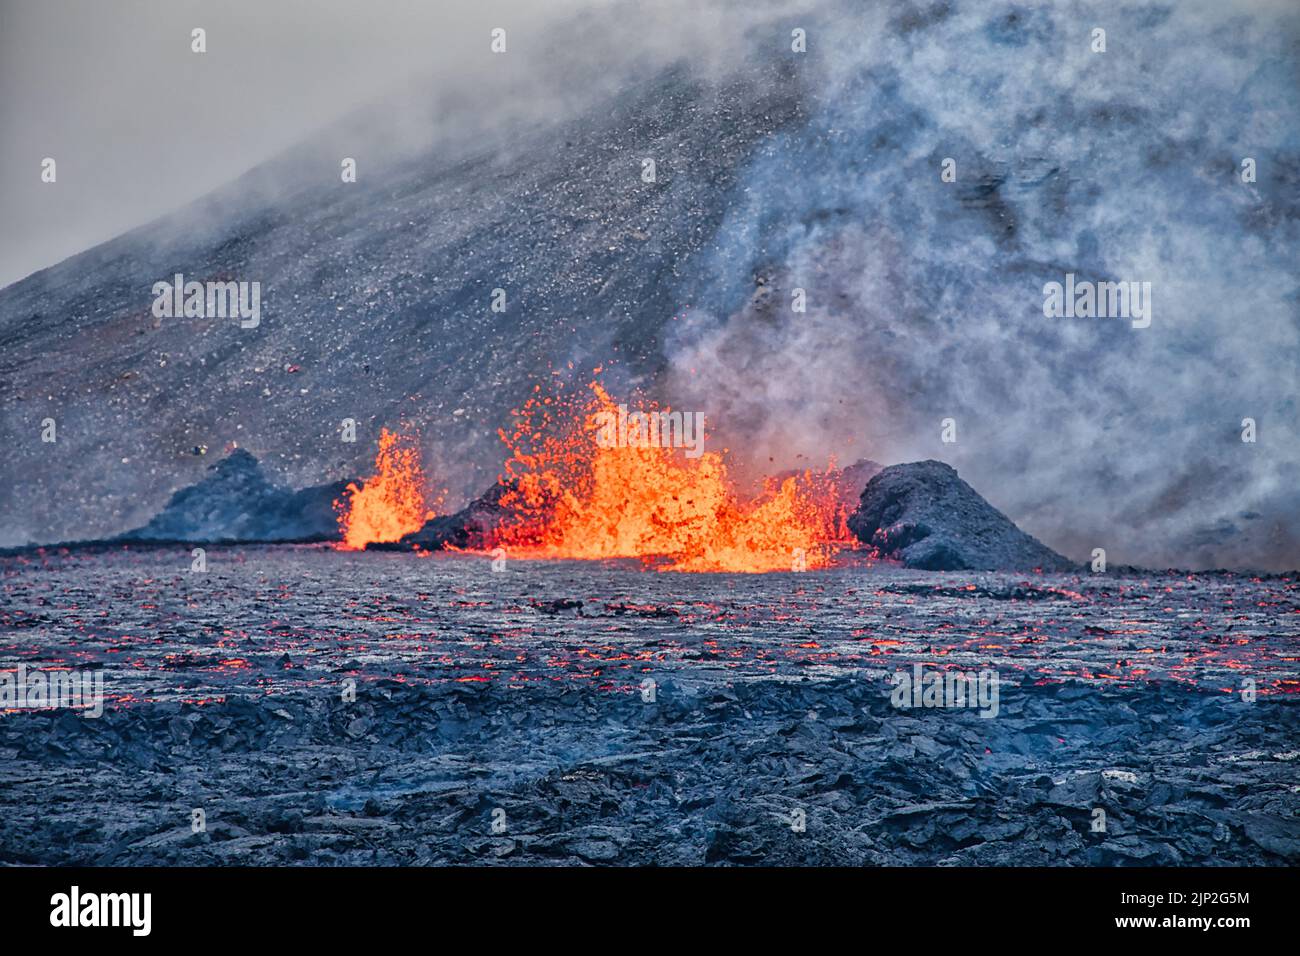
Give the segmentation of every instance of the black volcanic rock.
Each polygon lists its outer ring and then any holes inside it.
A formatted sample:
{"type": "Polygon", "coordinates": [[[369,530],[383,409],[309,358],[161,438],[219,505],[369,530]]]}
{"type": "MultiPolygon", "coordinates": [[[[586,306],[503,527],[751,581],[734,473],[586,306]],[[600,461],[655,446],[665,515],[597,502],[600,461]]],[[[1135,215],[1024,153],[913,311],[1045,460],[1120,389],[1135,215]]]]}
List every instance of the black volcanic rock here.
{"type": "Polygon", "coordinates": [[[899,560],[906,566],[926,570],[1072,570],[1076,565],[1024,532],[961,479],[955,469],[939,461],[929,460],[887,467],[867,483],[856,511],[848,519],[848,527],[859,539],[877,548],[883,556],[899,560]]]}
{"type": "Polygon", "coordinates": [[[508,485],[497,483],[457,513],[437,516],[429,520],[417,531],[405,536],[398,542],[372,543],[366,547],[372,550],[388,550],[405,549],[416,546],[426,550],[441,550],[449,546],[459,548],[473,548],[482,547],[489,542],[491,533],[509,512],[501,503],[501,498],[509,489],[508,485]]]}
{"type": "Polygon", "coordinates": [[[340,536],[333,501],[342,495],[347,484],[346,480],[296,491],[271,483],[254,455],[239,448],[209,468],[209,477],[174,494],[165,508],[146,525],[119,536],[116,540],[135,542],[164,541],[206,542],[238,541],[251,542],[291,542],[329,540],[340,536]]]}

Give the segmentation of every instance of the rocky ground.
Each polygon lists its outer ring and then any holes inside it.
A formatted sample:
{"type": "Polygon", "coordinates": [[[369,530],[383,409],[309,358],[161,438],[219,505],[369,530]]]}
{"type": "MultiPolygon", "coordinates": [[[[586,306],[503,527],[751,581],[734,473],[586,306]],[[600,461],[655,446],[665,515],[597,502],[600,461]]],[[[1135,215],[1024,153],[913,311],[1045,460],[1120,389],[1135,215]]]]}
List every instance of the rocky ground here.
{"type": "Polygon", "coordinates": [[[508,561],[501,574],[480,554],[341,553],[325,546],[208,548],[208,572],[191,574],[188,548],[102,549],[0,557],[0,663],[104,668],[107,707],[98,720],[57,711],[0,714],[0,863],[389,864],[1293,864],[1300,860],[1296,625],[1300,588],[1295,576],[927,573],[858,560],[825,572],[752,576],[659,574],[628,565],[508,561]],[[971,709],[895,709],[887,676],[916,662],[1000,675],[1000,711],[987,720],[971,709]],[[194,834],[190,814],[203,809],[207,829],[194,834]],[[1238,693],[1248,677],[1259,691],[1253,703],[1238,693]],[[1096,809],[1105,811],[1106,831],[1093,832],[1096,809]]]}

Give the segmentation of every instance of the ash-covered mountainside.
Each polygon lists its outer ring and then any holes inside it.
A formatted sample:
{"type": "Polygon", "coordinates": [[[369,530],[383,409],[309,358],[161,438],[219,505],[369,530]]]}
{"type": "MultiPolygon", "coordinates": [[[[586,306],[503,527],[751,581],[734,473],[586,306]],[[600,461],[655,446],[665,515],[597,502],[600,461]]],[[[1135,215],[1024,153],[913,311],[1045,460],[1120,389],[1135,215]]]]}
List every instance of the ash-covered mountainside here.
{"type": "Polygon", "coordinates": [[[906,567],[927,570],[1069,571],[1078,567],[1024,532],[962,480],[951,466],[934,460],[890,466],[872,477],[863,490],[859,507],[848,519],[848,527],[859,539],[876,548],[884,556],[901,561],[906,567]]]}
{"type": "MultiPolygon", "coordinates": [[[[246,447],[284,484],[298,488],[363,473],[380,427],[406,419],[420,428],[434,481],[466,499],[491,483],[502,460],[495,430],[552,370],[577,377],[602,364],[615,391],[636,382],[665,404],[706,414],[711,439],[760,472],[837,460],[946,460],[1035,536],[1076,557],[1103,543],[1112,562],[1138,565],[1284,569],[1300,566],[1300,434],[1300,322],[1300,127],[1294,107],[1300,11],[1288,4],[1023,4],[998,0],[810,2],[798,12],[773,14],[752,3],[725,4],[730,15],[680,25],[694,45],[652,42],[589,88],[617,90],[571,118],[509,118],[510,101],[475,105],[493,120],[401,160],[377,136],[340,134],[336,150],[294,150],[197,205],[0,290],[0,545],[111,535],[146,521],[174,491],[201,478],[206,461],[190,449],[246,447]],[[262,282],[261,324],[244,330],[230,320],[154,319],[151,286],[174,276],[262,282]],[[1068,278],[1150,289],[1143,320],[1048,316],[1043,290],[1068,278]],[[340,156],[358,159],[358,182],[340,183],[340,156]],[[359,423],[357,444],[338,441],[343,418],[359,423]],[[806,30],[806,53],[791,50],[791,29],[806,30]],[[57,422],[58,442],[40,441],[44,419],[57,422]],[[495,289],[505,292],[505,312],[491,311],[495,289]],[[960,438],[940,441],[945,419],[960,438]]],[[[594,13],[552,59],[615,42],[594,13]]]]}
{"type": "Polygon", "coordinates": [[[342,184],[335,163],[310,165],[296,151],[189,210],[91,250],[0,291],[0,328],[4,503],[0,507],[0,545],[105,537],[148,520],[174,491],[200,480],[209,461],[194,448],[248,447],[285,485],[305,486],[365,471],[380,427],[404,420],[422,428],[438,480],[454,484],[461,461],[467,487],[477,491],[495,474],[502,456],[497,431],[551,369],[617,362],[630,374],[661,364],[660,329],[688,303],[677,278],[719,227],[738,172],[775,131],[799,119],[799,82],[772,65],[715,86],[674,70],[624,93],[583,119],[491,141],[457,159],[425,154],[342,184]],[[228,319],[154,318],[151,287],[179,272],[189,280],[261,281],[261,324],[248,330],[228,319]],[[358,421],[358,443],[342,444],[338,428],[345,417],[358,421]],[[656,158],[656,182],[642,181],[642,157],[656,158]],[[40,441],[45,418],[56,420],[57,442],[40,441]],[[506,312],[491,311],[494,289],[506,291],[506,312]],[[291,191],[274,192],[268,183],[301,183],[291,191]],[[249,210],[249,196],[271,196],[249,210]]]}

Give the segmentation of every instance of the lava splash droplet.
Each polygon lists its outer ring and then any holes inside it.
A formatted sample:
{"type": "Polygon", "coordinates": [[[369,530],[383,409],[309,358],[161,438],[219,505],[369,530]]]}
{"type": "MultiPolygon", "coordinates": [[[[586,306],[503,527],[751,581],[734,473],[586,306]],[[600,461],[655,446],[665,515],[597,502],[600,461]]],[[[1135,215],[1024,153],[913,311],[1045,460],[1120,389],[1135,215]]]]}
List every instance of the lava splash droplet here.
{"type": "Polygon", "coordinates": [[[438,503],[427,498],[426,485],[418,448],[414,441],[385,429],[381,430],[374,474],[358,484],[349,483],[344,499],[335,502],[344,549],[359,550],[374,542],[393,542],[420,528],[434,513],[431,507],[438,503]]]}

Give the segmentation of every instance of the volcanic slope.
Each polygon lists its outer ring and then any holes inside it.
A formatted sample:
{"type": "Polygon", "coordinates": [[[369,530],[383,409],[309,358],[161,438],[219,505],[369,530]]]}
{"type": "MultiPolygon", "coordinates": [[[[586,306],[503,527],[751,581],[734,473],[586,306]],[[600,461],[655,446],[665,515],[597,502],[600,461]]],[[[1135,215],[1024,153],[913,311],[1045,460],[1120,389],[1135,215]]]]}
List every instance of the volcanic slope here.
{"type": "Polygon", "coordinates": [[[515,128],[456,156],[432,149],[344,185],[337,168],[304,147],[285,154],[193,206],[85,252],[0,291],[0,436],[7,450],[0,464],[0,481],[9,491],[0,507],[0,546],[111,536],[149,520],[175,491],[202,479],[214,453],[244,446],[257,455],[275,483],[299,488],[360,473],[368,463],[379,427],[404,417],[431,435],[466,490],[479,491],[501,462],[496,431],[549,369],[617,362],[621,373],[633,378],[660,364],[662,329],[690,298],[681,276],[719,230],[737,173],[770,136],[801,117],[799,85],[770,66],[710,84],[671,70],[569,123],[515,128]],[[154,318],[151,288],[179,273],[188,281],[259,281],[261,325],[247,330],[231,319],[154,318]],[[357,420],[361,441],[344,445],[337,432],[344,417],[357,420]],[[58,442],[40,442],[41,421],[56,421],[58,442]],[[642,181],[643,157],[656,158],[655,182],[642,181]],[[494,289],[506,290],[506,312],[491,311],[494,289]]]}

